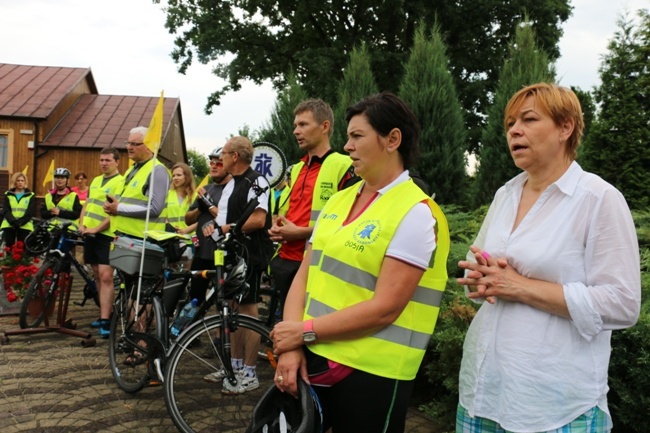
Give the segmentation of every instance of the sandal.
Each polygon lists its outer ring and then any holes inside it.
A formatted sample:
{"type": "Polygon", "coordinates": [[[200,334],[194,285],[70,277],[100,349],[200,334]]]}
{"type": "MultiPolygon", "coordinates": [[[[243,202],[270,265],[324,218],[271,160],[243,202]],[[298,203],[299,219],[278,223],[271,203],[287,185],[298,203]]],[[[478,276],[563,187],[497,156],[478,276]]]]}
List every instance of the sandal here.
{"type": "Polygon", "coordinates": [[[127,356],[124,362],[125,365],[133,367],[140,365],[146,362],[147,361],[147,357],[145,355],[138,351],[134,351],[131,355],[127,356]]]}

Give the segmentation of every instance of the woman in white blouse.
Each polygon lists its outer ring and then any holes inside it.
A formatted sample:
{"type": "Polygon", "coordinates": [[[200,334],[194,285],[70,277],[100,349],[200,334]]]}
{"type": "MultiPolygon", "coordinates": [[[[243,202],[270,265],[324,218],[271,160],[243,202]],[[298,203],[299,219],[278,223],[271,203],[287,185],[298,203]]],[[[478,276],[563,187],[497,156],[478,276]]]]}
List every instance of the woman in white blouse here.
{"type": "Polygon", "coordinates": [[[584,125],[579,101],[571,90],[551,84],[541,83],[523,88],[510,99],[505,111],[505,125],[508,148],[516,166],[524,171],[498,190],[467,259],[458,263],[467,272],[458,282],[467,286],[470,299],[483,303],[472,323],[466,337],[459,381],[460,398],[457,417],[457,432],[610,432],[612,423],[607,404],[607,379],[611,331],[635,325],[639,314],[641,293],[638,243],[632,218],[624,197],[619,191],[596,175],[584,171],[574,159],[584,125]]]}

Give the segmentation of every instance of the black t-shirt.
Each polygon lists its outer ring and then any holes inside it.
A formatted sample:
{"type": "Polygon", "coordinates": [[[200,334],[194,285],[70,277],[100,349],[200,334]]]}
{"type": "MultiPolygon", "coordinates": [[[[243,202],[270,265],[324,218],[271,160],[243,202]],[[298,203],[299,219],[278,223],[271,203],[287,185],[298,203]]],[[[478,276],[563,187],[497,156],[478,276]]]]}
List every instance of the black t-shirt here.
{"type": "MultiPolygon", "coordinates": [[[[213,256],[215,248],[215,242],[211,239],[207,239],[203,234],[202,228],[204,224],[214,219],[208,211],[200,211],[196,231],[196,235],[198,239],[199,246],[195,249],[195,257],[208,260],[213,260],[213,256]]],[[[214,203],[218,203],[221,197],[225,184],[221,185],[221,184],[212,183],[205,187],[206,193],[212,200],[214,203]]],[[[196,209],[200,209],[198,203],[200,199],[198,197],[190,207],[190,210],[196,209]]]]}

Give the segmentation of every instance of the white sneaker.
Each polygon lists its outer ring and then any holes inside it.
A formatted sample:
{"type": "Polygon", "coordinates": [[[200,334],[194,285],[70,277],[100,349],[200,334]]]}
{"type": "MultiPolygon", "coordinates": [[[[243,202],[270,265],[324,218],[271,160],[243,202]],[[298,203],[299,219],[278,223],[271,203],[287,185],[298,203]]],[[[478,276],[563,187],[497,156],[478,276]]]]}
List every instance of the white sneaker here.
{"type": "Polygon", "coordinates": [[[252,377],[243,376],[237,375],[237,383],[235,386],[231,385],[229,381],[225,377],[223,380],[223,384],[222,393],[231,395],[242,394],[249,391],[259,388],[259,382],[256,376],[252,377]]]}
{"type": "MultiPolygon", "coordinates": [[[[220,368],[220,369],[212,373],[207,374],[203,378],[206,382],[215,383],[219,383],[223,381],[223,380],[226,376],[226,372],[224,368],[220,368]]],[[[239,370],[235,371],[236,376],[241,376],[245,373],[243,373],[243,369],[239,370]]]]}

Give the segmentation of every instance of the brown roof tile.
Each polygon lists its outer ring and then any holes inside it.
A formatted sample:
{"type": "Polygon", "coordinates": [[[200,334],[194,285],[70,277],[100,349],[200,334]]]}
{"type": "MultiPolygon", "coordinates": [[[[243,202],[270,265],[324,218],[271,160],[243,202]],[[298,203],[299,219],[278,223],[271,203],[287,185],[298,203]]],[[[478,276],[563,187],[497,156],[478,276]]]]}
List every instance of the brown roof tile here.
{"type": "Polygon", "coordinates": [[[89,68],[50,67],[17,65],[0,63],[0,116],[7,116],[45,119],[71,90],[82,80],[87,79],[91,89],[96,94],[97,90],[89,68]]]}
{"type": "MultiPolygon", "coordinates": [[[[116,95],[83,95],[61,122],[40,145],[45,146],[55,146],[89,148],[102,148],[108,146],[122,146],[128,135],[130,129],[136,126],[148,126],[150,122],[158,102],[159,97],[120,96],[116,95]]],[[[163,113],[163,117],[167,126],[179,103],[178,98],[165,98],[163,113]]]]}

